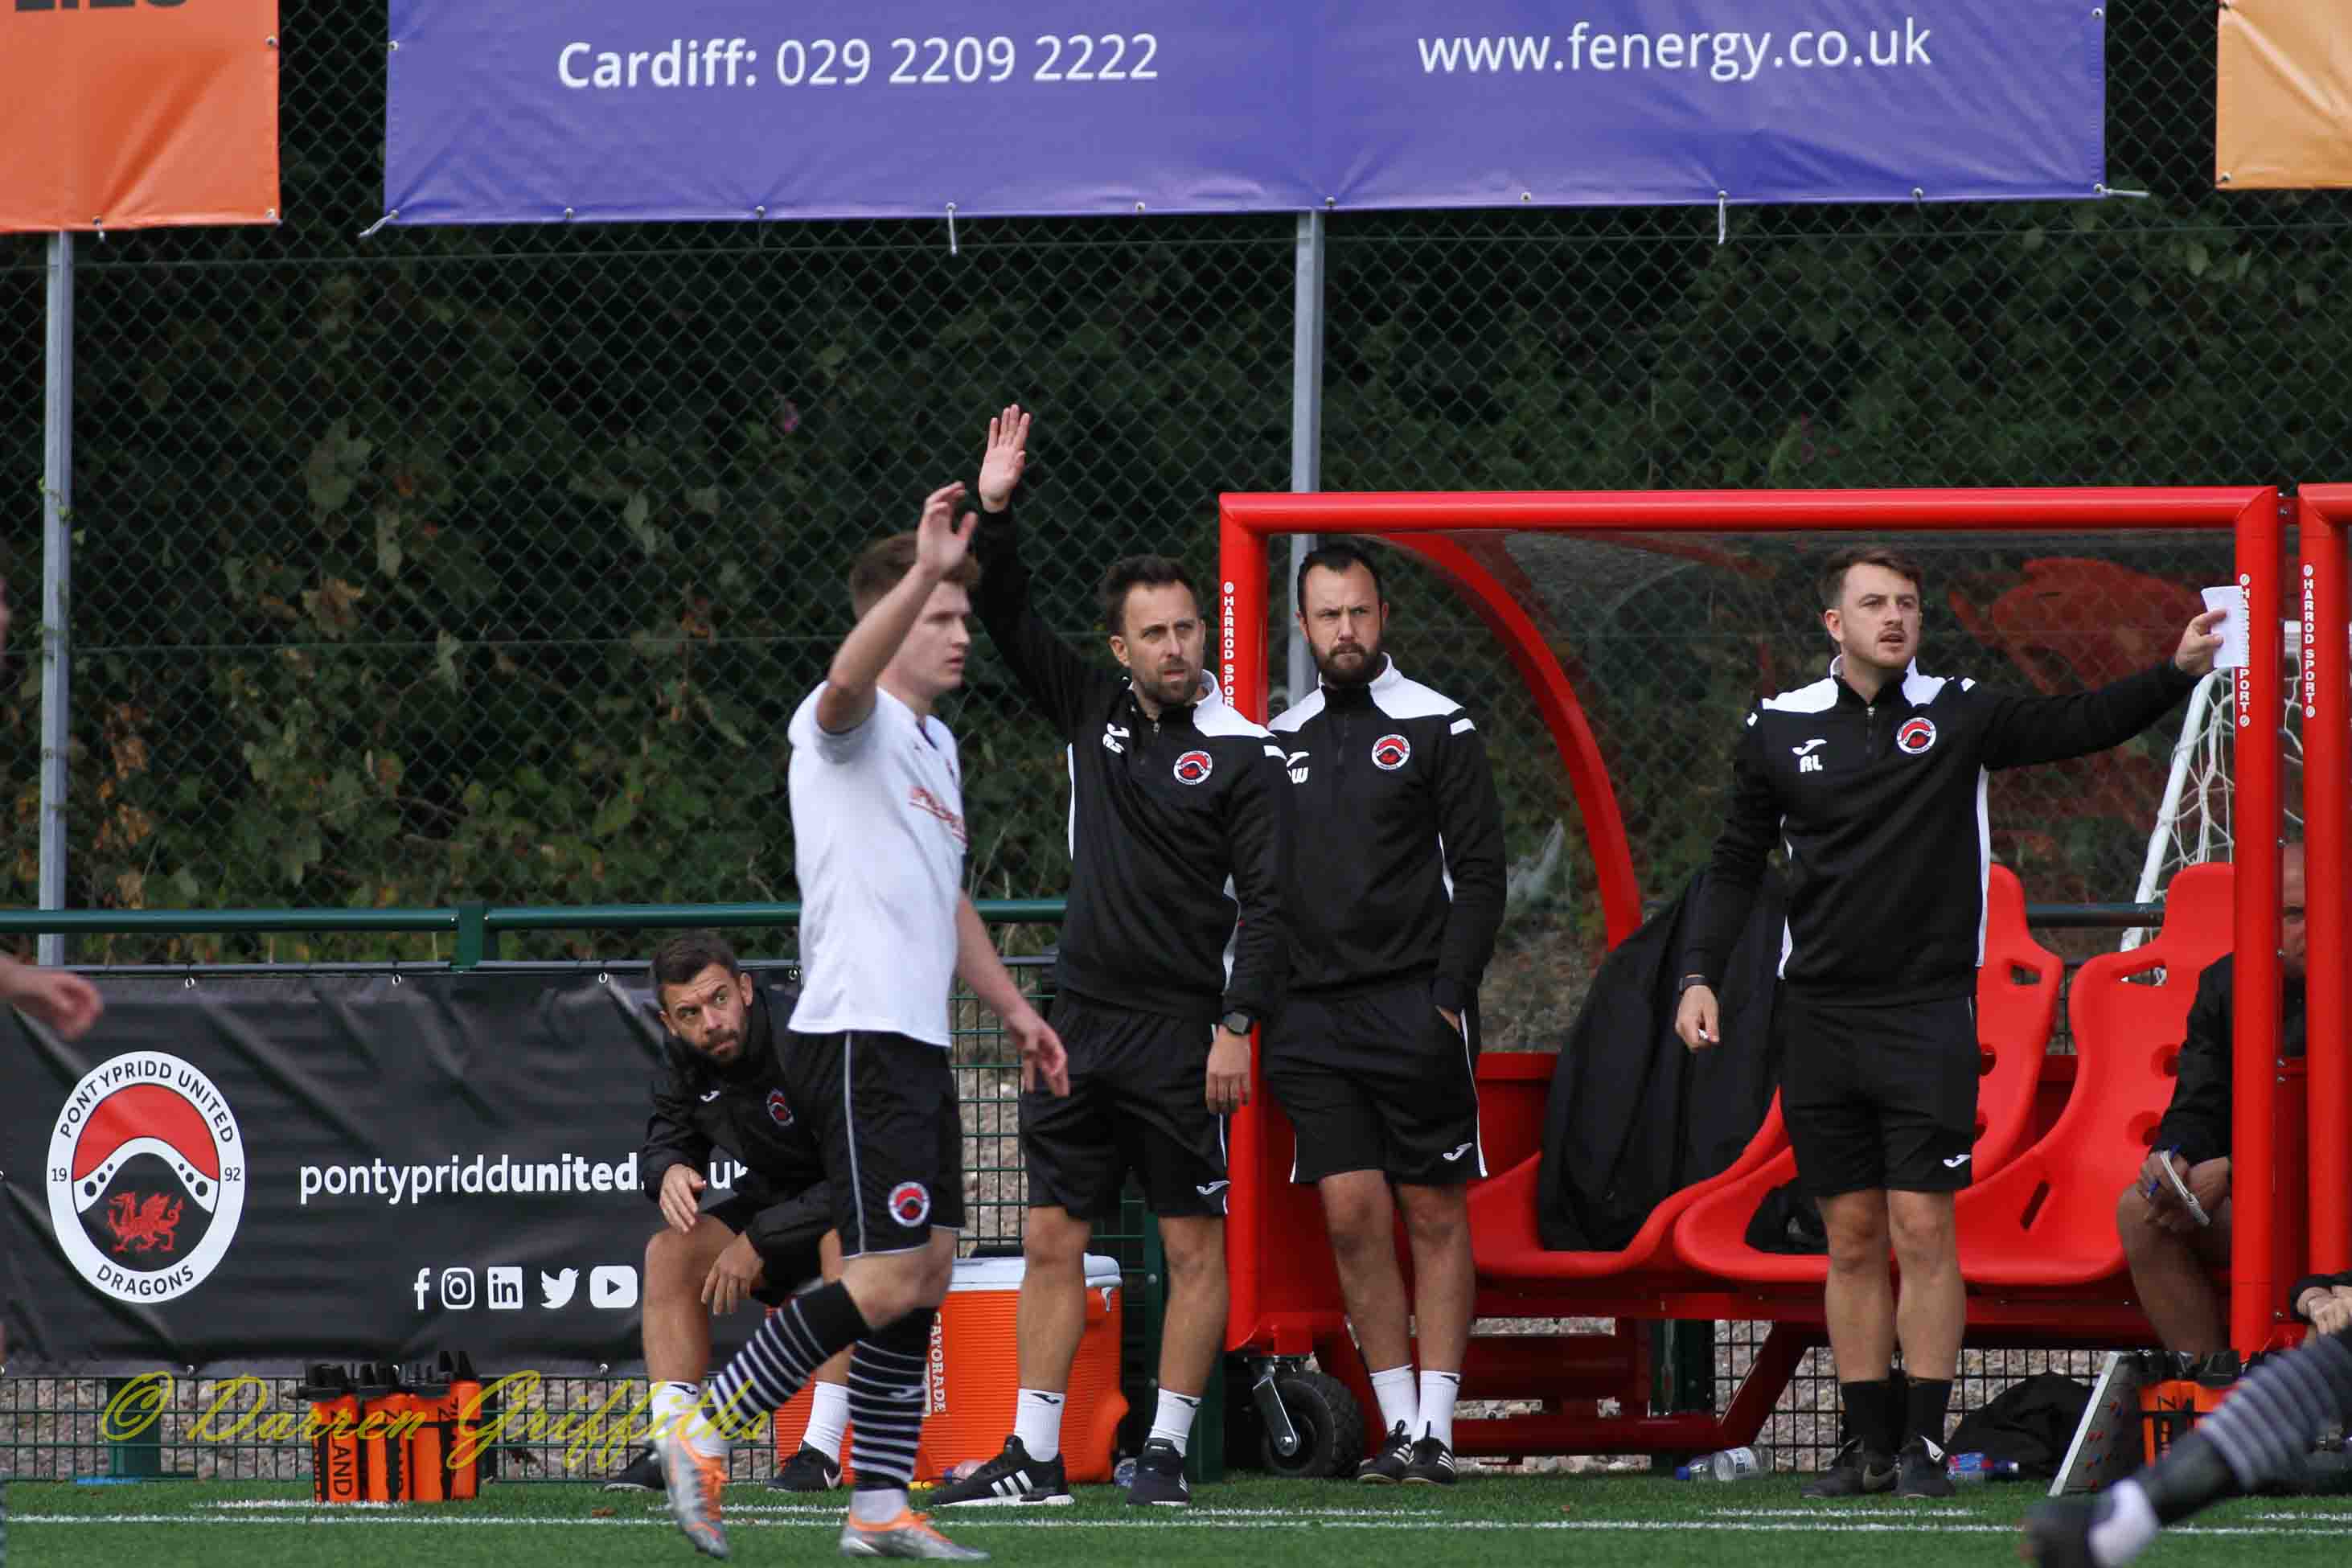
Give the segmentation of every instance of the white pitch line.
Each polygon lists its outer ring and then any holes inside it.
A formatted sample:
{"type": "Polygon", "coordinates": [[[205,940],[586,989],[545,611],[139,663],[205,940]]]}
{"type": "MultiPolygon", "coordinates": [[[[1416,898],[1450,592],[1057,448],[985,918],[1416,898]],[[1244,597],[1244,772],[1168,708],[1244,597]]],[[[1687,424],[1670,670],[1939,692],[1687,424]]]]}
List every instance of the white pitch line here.
{"type": "MultiPolygon", "coordinates": [[[[1328,1507],[1309,1509],[1193,1507],[1183,1517],[1192,1520],[1365,1520],[1449,1523],[1453,1516],[1438,1510],[1328,1507]]],[[[383,1502],[325,1505],[296,1500],[240,1500],[214,1501],[198,1505],[212,1510],[249,1513],[278,1513],[299,1519],[356,1508],[384,1511],[408,1505],[383,1502]]],[[[840,1521],[845,1512],[846,1503],[819,1504],[729,1504],[724,1518],[771,1517],[788,1520],[840,1521]]],[[[992,1507],[983,1513],[976,1510],[939,1516],[979,1524],[1027,1522],[1032,1515],[992,1507]]],[[[667,1520],[666,1504],[640,1503],[646,1516],[667,1520]]],[[[1050,1505],[1029,1505],[1038,1513],[1045,1512],[1050,1505]]],[[[1138,1524],[1160,1521],[1127,1521],[1138,1524]]]]}
{"type": "MultiPolygon", "coordinates": [[[[16,1514],[19,1525],[206,1524],[216,1526],[342,1525],[438,1528],[675,1528],[663,1518],[606,1519],[343,1514],[324,1509],[279,1517],[254,1514],[16,1514]]],[[[1454,1520],[1443,1525],[1448,1531],[1479,1531],[1655,1533],[2016,1534],[2016,1526],[1925,1520],[1904,1522],[1545,1520],[1539,1521],[1454,1520]]],[[[1265,1530],[1269,1522],[1264,1519],[1102,1521],[1001,1518],[971,1522],[991,1529],[1141,1531],[1265,1530]]],[[[2342,1520],[2315,1516],[2305,1529],[2252,1526],[2174,1526],[2166,1534],[2269,1539],[2342,1536],[2342,1520]]],[[[1420,1530],[1431,1527],[1419,1520],[1301,1520],[1299,1528],[1319,1530],[1420,1530]]],[[[765,1518],[737,1521],[740,1528],[772,1530],[795,1527],[799,1521],[765,1518]]]]}

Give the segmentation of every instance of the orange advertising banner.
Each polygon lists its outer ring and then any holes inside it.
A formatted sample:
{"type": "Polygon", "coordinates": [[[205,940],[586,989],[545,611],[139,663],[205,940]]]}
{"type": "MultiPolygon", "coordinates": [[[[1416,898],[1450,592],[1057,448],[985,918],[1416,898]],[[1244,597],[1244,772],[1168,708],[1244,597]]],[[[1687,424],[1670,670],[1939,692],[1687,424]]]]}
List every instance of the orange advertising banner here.
{"type": "Polygon", "coordinates": [[[79,230],[276,222],[279,205],[278,0],[0,0],[0,231],[79,230]]]}
{"type": "Polygon", "coordinates": [[[2219,10],[2216,181],[2220,189],[2352,187],[2352,8],[2343,0],[2232,0],[2219,10]]]}

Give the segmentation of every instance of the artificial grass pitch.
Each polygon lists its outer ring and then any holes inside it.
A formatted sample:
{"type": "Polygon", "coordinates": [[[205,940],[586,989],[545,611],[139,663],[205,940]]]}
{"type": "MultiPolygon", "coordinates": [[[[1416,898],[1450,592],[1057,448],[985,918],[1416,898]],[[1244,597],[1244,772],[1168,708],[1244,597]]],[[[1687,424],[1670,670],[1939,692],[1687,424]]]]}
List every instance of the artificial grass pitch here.
{"type": "MultiPolygon", "coordinates": [[[[954,1537],[1024,1568],[1251,1564],[1251,1568],[1520,1568],[1531,1562],[1704,1568],[1958,1568],[2014,1563],[2016,1521],[2043,1490],[2030,1484],[1989,1484],[1945,1503],[1806,1503],[1794,1476],[1724,1486],[1637,1477],[1467,1477],[1456,1487],[1385,1489],[1243,1476],[1200,1489],[1191,1510],[1135,1510],[1109,1487],[1079,1487],[1076,1507],[947,1510],[936,1521],[954,1537]]],[[[184,1568],[317,1568],[318,1563],[430,1563],[435,1568],[508,1568],[552,1563],[570,1568],[698,1563],[656,1497],[563,1483],[494,1485],[473,1503],[325,1508],[310,1504],[307,1485],[170,1482],[101,1488],[16,1481],[7,1487],[10,1568],[122,1563],[184,1568]]],[[[2143,1563],[2233,1568],[2342,1567],[2352,1546],[2352,1499],[2248,1500],[2214,1510],[2162,1540],[2143,1563]]],[[[739,1563],[830,1562],[846,1496],[804,1500],[747,1483],[728,1489],[727,1521],[739,1563]]]]}

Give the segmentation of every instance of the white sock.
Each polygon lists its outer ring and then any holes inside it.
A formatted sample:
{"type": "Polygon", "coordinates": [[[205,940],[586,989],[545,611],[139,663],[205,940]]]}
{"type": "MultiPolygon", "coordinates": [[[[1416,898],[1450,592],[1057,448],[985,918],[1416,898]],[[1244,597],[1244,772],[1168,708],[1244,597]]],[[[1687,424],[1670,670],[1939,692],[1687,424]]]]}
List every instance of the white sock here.
{"type": "Polygon", "coordinates": [[[908,1494],[905,1489],[887,1488],[860,1489],[853,1492],[850,1513],[853,1519],[867,1524],[883,1524],[898,1518],[908,1509],[908,1494]]]}
{"type": "Polygon", "coordinates": [[[2103,1518],[2091,1526],[2087,1540],[2094,1559],[2104,1568],[2119,1568],[2138,1556],[2156,1538],[2161,1526],[2144,1490],[2136,1480],[2126,1479],[2111,1488],[2106,1495],[2111,1502],[2103,1518]]]}
{"type": "Polygon", "coordinates": [[[1059,1435],[1067,1396],[1063,1393],[1021,1388],[1017,1390],[1014,1434],[1030,1458],[1043,1462],[1059,1456],[1059,1435]]]}
{"type": "Polygon", "coordinates": [[[1378,1401],[1383,1431],[1392,1431],[1401,1426],[1409,1434],[1416,1433],[1419,1423],[1419,1411],[1414,1369],[1408,1363],[1370,1373],[1370,1383],[1378,1401]]]}
{"type": "Polygon", "coordinates": [[[651,1386],[648,1417],[653,1436],[667,1436],[681,1414],[693,1405],[700,1393],[699,1386],[691,1383],[656,1381],[651,1386]]]}
{"type": "Polygon", "coordinates": [[[845,1385],[819,1382],[814,1384],[812,1413],[802,1441],[804,1446],[814,1448],[837,1463],[849,1415],[848,1392],[845,1385]]]}
{"type": "Polygon", "coordinates": [[[1201,1397],[1183,1395],[1163,1388],[1159,1392],[1153,1424],[1150,1431],[1148,1440],[1168,1440],[1181,1457],[1187,1452],[1189,1435],[1201,1397]]]}
{"type": "Polygon", "coordinates": [[[1460,1373],[1423,1370],[1419,1378],[1419,1421],[1421,1437],[1437,1437],[1450,1453],[1454,1445],[1454,1412],[1460,1382],[1460,1373]]]}

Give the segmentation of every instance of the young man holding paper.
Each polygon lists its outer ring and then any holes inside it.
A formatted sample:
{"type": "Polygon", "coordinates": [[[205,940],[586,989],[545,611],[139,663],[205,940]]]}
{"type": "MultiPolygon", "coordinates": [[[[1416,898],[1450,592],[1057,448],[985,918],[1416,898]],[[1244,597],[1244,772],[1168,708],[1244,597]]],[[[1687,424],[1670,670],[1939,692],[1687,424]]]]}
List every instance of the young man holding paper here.
{"type": "Polygon", "coordinates": [[[1804,1192],[1817,1199],[1830,1237],[1825,1320],[1843,1393],[1845,1436],[1836,1460],[1805,1495],[1830,1498],[1893,1490],[1915,1499],[1951,1496],[1942,1444],[1966,1311],[1953,1221],[1953,1196],[1969,1182],[1979,1058],[1973,1010],[1990,849],[1985,793],[1990,772],[2085,754],[2121,743],[2162,718],[2214,663],[2220,612],[2194,617],[2169,659],[2094,692],[2028,698],[1919,670],[1924,577],[1917,564],[1885,549],[1846,549],[1829,560],[1822,580],[1822,625],[1836,653],[1824,679],[1759,701],[1745,718],[1723,830],[1690,922],[1675,1029],[1694,1050],[1719,1043],[1719,1016],[1713,986],[1743,926],[1769,852],[1786,845],[1790,897],[1780,992],[1772,1024],[1783,1058],[1782,1107],[1804,1192]],[[1897,1398],[1891,1363],[1900,1342],[1908,1393],[1897,1398]],[[1889,1244],[1902,1268],[1899,1299],[1888,1277],[1889,1244]]]}

